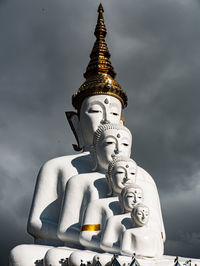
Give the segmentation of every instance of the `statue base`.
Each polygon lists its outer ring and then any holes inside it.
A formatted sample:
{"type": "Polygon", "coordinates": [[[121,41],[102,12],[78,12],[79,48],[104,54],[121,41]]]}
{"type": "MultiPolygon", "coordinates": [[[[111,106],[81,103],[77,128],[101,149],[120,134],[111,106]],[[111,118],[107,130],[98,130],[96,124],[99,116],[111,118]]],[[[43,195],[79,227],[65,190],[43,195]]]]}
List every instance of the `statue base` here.
{"type": "Polygon", "coordinates": [[[179,266],[196,266],[194,265],[200,266],[200,259],[195,259],[183,257],[177,257],[173,256],[163,255],[162,257],[158,258],[140,258],[136,256],[137,261],[139,262],[140,266],[171,266],[175,265],[179,266]]]}
{"type": "Polygon", "coordinates": [[[21,245],[14,248],[11,252],[9,260],[9,266],[39,266],[43,265],[50,266],[48,265],[57,266],[97,266],[109,266],[111,265],[126,266],[130,265],[135,266],[176,266],[200,266],[200,259],[196,259],[183,257],[179,257],[164,255],[160,257],[154,258],[143,257],[135,255],[136,263],[131,264],[134,259],[128,256],[114,255],[110,253],[100,253],[92,251],[86,250],[80,250],[71,248],[63,247],[56,247],[37,245],[21,245]]]}
{"type": "Polygon", "coordinates": [[[126,266],[130,265],[135,266],[174,266],[172,265],[181,266],[200,266],[200,259],[181,257],[172,256],[166,255],[159,257],[154,258],[138,256],[133,257],[118,255],[114,255],[110,253],[100,253],[92,251],[86,250],[75,250],[71,249],[71,251],[64,247],[54,248],[48,251],[45,257],[44,261],[44,265],[63,266],[67,265],[70,266],[81,266],[79,265],[86,266],[108,266],[112,265],[121,266],[126,266]],[[136,260],[134,264],[134,259],[136,260]]]}

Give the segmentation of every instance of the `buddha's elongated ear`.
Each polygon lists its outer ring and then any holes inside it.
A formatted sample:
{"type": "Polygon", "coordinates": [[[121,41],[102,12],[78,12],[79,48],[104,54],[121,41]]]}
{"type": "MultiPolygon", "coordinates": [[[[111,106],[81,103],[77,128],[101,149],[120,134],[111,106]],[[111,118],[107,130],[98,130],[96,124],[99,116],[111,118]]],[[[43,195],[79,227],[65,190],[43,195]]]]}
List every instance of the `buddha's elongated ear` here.
{"type": "Polygon", "coordinates": [[[107,172],[106,175],[106,177],[108,185],[109,191],[108,192],[108,196],[113,196],[113,191],[111,181],[109,176],[107,172]]]}
{"type": "Polygon", "coordinates": [[[69,111],[71,112],[65,112],[67,119],[74,135],[77,142],[77,144],[72,144],[73,147],[75,151],[81,151],[83,148],[83,143],[82,136],[80,128],[80,124],[78,114],[75,112],[69,111]]]}
{"type": "Polygon", "coordinates": [[[123,200],[123,196],[122,198],[121,194],[119,194],[118,197],[119,200],[122,213],[126,212],[125,211],[123,200]]]}

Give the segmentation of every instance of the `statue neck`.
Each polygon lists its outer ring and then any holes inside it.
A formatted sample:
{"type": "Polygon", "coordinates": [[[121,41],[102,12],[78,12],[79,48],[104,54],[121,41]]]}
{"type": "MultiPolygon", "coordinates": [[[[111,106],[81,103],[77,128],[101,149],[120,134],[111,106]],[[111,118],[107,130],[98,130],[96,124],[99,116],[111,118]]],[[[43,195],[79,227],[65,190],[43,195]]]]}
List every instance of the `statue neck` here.
{"type": "Polygon", "coordinates": [[[145,226],[143,225],[141,225],[135,222],[135,220],[132,220],[134,228],[141,228],[145,226]]]}

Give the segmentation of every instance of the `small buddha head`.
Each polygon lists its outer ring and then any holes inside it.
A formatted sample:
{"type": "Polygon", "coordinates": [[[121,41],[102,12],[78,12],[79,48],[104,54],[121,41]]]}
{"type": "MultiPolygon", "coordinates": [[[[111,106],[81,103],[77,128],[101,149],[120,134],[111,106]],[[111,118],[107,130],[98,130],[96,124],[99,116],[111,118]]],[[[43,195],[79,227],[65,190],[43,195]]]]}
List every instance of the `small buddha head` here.
{"type": "Polygon", "coordinates": [[[135,184],[126,185],[122,190],[120,195],[119,196],[119,200],[122,206],[122,208],[124,211],[128,211],[128,212],[132,211],[132,210],[138,203],[142,203],[144,199],[143,189],[141,187],[134,183],[135,184]]]}
{"type": "Polygon", "coordinates": [[[142,203],[138,203],[132,210],[131,215],[131,217],[134,223],[139,226],[143,226],[147,224],[149,219],[149,212],[150,214],[149,210],[148,206],[147,206],[142,203]]]}
{"type": "Polygon", "coordinates": [[[119,195],[124,187],[127,185],[133,184],[136,180],[137,176],[137,166],[136,162],[128,157],[123,153],[123,156],[121,156],[114,158],[112,162],[109,163],[107,174],[106,173],[107,178],[111,191],[119,195]]]}
{"type": "Polygon", "coordinates": [[[93,142],[94,153],[97,165],[100,168],[106,170],[108,169],[108,165],[116,158],[123,154],[124,156],[129,157],[131,153],[132,137],[131,133],[128,128],[127,128],[121,124],[106,124],[99,126],[94,135],[93,142]]]}

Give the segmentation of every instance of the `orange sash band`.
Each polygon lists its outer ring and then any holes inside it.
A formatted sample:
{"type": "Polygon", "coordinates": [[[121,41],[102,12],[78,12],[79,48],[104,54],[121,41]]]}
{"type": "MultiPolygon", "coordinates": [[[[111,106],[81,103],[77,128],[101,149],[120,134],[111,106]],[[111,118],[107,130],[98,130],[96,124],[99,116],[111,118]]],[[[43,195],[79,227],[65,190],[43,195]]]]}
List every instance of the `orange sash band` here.
{"type": "Polygon", "coordinates": [[[81,231],[99,231],[100,229],[100,224],[85,224],[87,225],[83,225],[81,228],[81,231]]]}

